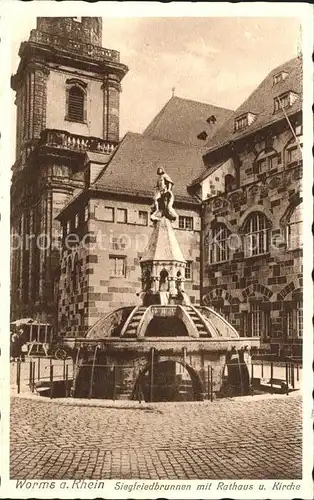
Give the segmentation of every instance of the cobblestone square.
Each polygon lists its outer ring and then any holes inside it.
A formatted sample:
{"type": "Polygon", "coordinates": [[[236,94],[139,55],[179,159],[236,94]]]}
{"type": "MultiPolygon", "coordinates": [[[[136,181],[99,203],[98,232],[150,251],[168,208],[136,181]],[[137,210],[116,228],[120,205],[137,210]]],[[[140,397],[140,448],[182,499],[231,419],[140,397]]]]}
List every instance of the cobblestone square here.
{"type": "Polygon", "coordinates": [[[10,473],[11,479],[171,479],[300,479],[302,475],[302,431],[301,398],[295,395],[277,397],[228,399],[214,402],[186,403],[164,403],[145,405],[141,408],[136,407],[110,408],[86,405],[65,405],[59,402],[35,399],[12,398],[11,409],[11,452],[10,473]]]}

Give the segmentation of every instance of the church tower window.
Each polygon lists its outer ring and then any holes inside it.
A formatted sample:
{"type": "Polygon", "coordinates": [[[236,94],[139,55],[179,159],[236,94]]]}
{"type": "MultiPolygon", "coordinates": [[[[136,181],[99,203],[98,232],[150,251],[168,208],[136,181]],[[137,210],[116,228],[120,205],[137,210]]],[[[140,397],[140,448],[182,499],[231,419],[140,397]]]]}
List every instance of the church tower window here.
{"type": "Polygon", "coordinates": [[[74,86],[69,89],[68,96],[68,119],[72,121],[80,122],[84,122],[84,107],[85,95],[84,90],[77,86],[74,86]]]}

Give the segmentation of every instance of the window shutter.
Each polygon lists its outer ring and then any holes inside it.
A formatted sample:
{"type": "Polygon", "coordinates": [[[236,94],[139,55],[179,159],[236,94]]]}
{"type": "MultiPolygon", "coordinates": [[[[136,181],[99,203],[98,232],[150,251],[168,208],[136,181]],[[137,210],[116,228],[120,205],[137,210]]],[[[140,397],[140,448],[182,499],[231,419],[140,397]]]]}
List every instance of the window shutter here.
{"type": "Polygon", "coordinates": [[[201,229],[201,218],[199,217],[194,217],[194,230],[196,231],[200,231],[201,229]]]}
{"type": "Polygon", "coordinates": [[[85,98],[83,90],[79,88],[74,86],[69,90],[68,101],[68,115],[69,119],[76,121],[84,121],[84,104],[85,98]]]}

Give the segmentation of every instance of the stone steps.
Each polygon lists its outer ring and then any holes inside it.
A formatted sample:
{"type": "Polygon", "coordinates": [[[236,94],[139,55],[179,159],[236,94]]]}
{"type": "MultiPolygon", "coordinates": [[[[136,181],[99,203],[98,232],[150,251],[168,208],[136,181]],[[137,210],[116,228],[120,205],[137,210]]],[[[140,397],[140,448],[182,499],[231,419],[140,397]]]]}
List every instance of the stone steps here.
{"type": "Polygon", "coordinates": [[[190,309],[189,307],[188,312],[196,327],[198,331],[200,336],[208,336],[208,333],[202,321],[197,314],[191,307],[190,309]]]}

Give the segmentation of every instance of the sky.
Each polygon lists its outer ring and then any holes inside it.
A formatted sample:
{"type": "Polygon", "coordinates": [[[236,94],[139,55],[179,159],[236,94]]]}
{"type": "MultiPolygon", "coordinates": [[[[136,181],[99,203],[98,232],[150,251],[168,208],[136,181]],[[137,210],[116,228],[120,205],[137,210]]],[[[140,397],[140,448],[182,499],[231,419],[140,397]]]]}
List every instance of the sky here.
{"type": "MultiPolygon", "coordinates": [[[[103,18],[103,47],[120,50],[120,61],[129,67],[129,71],[122,82],[120,121],[120,129],[122,137],[127,131],[142,132],[171,96],[173,87],[176,96],[204,102],[231,109],[236,109],[272,69],[297,55],[300,43],[300,20],[292,17],[281,18],[269,17],[250,18],[246,17],[220,17],[142,18],[103,18]]],[[[22,21],[11,28],[11,73],[15,72],[19,61],[18,50],[21,42],[28,39],[30,30],[36,28],[36,16],[28,15],[22,21]]],[[[14,94],[12,90],[12,111],[14,112],[14,94]]]]}

